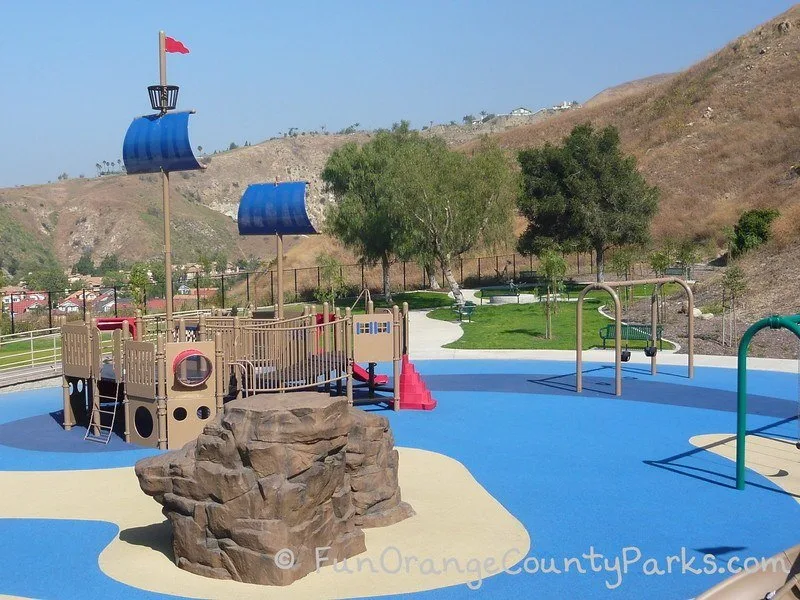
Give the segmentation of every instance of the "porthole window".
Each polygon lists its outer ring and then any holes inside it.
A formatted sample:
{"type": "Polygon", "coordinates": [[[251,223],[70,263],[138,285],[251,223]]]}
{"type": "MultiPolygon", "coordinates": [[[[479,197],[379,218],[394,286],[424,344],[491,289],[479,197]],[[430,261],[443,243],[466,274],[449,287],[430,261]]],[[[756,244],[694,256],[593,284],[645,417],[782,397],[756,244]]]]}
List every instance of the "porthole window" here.
{"type": "Polygon", "coordinates": [[[182,352],[176,356],[173,362],[173,370],[176,379],[182,386],[193,388],[201,386],[208,380],[212,372],[212,365],[210,359],[197,350],[190,349],[182,352]]]}
{"type": "Polygon", "coordinates": [[[148,409],[140,405],[136,410],[134,416],[134,426],[137,433],[141,438],[146,439],[152,435],[154,423],[151,413],[148,409]]]}
{"type": "Polygon", "coordinates": [[[200,406],[197,410],[197,417],[201,420],[205,420],[209,418],[211,414],[209,407],[204,406],[200,406]]]}
{"type": "Polygon", "coordinates": [[[173,412],[173,418],[177,421],[181,421],[185,420],[187,416],[187,412],[185,408],[181,407],[177,407],[173,412]]]}

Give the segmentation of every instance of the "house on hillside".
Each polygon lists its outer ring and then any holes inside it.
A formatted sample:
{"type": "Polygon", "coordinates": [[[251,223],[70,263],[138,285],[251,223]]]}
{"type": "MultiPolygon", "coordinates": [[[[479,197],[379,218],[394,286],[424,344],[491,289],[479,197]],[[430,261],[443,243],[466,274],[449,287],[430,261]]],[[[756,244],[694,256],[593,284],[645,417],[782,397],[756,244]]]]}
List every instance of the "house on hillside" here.
{"type": "Polygon", "coordinates": [[[530,116],[534,114],[532,111],[524,107],[519,107],[514,109],[510,112],[510,116],[530,116]]]}
{"type": "MultiPolygon", "coordinates": [[[[38,310],[47,308],[47,303],[42,301],[28,298],[18,301],[20,302],[15,301],[13,305],[13,316],[18,317],[26,313],[29,313],[38,310]]],[[[11,311],[11,307],[9,306],[8,310],[11,311]]]]}
{"type": "Polygon", "coordinates": [[[76,313],[80,311],[82,307],[82,304],[79,304],[76,300],[70,299],[66,299],[59,303],[56,307],[57,310],[63,313],[69,314],[72,313],[76,313]]]}

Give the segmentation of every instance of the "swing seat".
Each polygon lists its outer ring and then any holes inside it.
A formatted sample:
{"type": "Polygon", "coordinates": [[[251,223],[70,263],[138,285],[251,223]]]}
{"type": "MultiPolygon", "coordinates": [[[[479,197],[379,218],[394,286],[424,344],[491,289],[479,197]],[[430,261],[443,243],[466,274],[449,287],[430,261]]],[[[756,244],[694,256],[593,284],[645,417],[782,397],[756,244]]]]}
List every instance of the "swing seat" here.
{"type": "Polygon", "coordinates": [[[656,356],[658,350],[656,346],[646,346],[644,350],[645,355],[650,358],[656,356]]]}
{"type": "Polygon", "coordinates": [[[631,352],[626,349],[621,351],[620,356],[621,354],[621,361],[623,362],[627,362],[629,361],[631,357],[631,352]]]}

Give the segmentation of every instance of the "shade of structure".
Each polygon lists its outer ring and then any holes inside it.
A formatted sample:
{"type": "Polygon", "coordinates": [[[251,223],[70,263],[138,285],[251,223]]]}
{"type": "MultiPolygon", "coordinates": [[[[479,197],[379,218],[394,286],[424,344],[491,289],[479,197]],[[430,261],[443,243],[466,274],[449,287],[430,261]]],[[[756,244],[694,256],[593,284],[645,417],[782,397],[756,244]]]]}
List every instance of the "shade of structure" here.
{"type": "Polygon", "coordinates": [[[135,118],[129,127],[123,143],[123,160],[128,174],[134,174],[194,170],[203,168],[193,154],[188,135],[188,121],[191,111],[182,111],[163,114],[153,114],[135,118]]]}
{"type": "Polygon", "coordinates": [[[309,220],[306,210],[306,182],[290,182],[251,184],[245,191],[241,199],[238,212],[238,227],[240,235],[285,235],[314,234],[318,233],[309,220]]]}

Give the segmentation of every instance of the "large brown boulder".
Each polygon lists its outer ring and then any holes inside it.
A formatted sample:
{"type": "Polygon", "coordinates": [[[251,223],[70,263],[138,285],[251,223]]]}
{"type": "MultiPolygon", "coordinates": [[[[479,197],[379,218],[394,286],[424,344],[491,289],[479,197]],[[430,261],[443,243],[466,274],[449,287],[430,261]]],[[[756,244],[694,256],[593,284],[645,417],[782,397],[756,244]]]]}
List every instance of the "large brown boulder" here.
{"type": "Polygon", "coordinates": [[[398,457],[387,419],[349,407],[347,400],[313,392],[300,393],[259,395],[232,401],[198,438],[179,450],[138,461],[135,470],[143,491],[163,505],[163,512],[173,526],[173,550],[178,566],[196,574],[253,583],[287,585],[316,569],[322,555],[327,565],[365,551],[363,527],[389,525],[414,514],[412,508],[401,500],[397,476],[398,457]]]}

